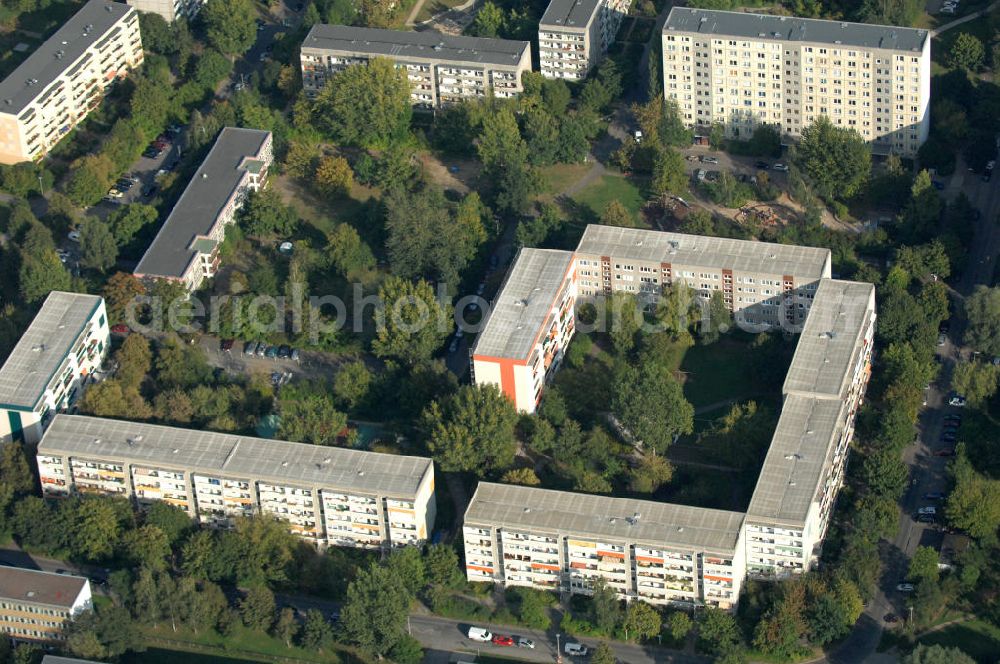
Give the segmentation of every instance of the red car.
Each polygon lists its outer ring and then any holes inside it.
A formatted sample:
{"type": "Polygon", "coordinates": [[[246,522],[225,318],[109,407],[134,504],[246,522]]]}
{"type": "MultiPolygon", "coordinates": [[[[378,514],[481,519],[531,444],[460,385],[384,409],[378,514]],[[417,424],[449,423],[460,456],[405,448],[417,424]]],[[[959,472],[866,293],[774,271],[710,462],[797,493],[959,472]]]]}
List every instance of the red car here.
{"type": "Polygon", "coordinates": [[[234,343],[234,339],[223,339],[220,344],[221,351],[225,352],[229,352],[232,350],[234,343]]]}
{"type": "Polygon", "coordinates": [[[498,635],[493,635],[492,642],[494,645],[503,646],[515,646],[512,636],[498,635]]]}
{"type": "Polygon", "coordinates": [[[110,329],[111,333],[118,335],[128,335],[130,331],[129,327],[124,324],[115,324],[110,329]]]}
{"type": "Polygon", "coordinates": [[[933,452],[934,456],[941,457],[951,457],[955,456],[955,450],[951,448],[947,448],[933,452]]]}

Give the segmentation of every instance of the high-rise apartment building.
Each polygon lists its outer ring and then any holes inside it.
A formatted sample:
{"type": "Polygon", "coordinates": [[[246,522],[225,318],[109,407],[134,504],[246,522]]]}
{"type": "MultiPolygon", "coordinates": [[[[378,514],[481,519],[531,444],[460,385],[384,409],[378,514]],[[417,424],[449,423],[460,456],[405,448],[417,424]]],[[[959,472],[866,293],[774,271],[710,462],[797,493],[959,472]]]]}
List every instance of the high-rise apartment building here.
{"type": "Polygon", "coordinates": [[[59,642],[64,640],[63,627],[67,620],[92,607],[92,596],[89,582],[86,578],[65,574],[58,574],[15,567],[0,566],[0,638],[6,637],[16,641],[59,642]]]}
{"type": "Polygon", "coordinates": [[[682,283],[693,289],[699,298],[708,302],[713,292],[720,292],[726,305],[739,323],[764,329],[781,326],[796,328],[803,323],[813,300],[818,281],[831,275],[831,253],[829,249],[597,225],[588,225],[576,251],[580,297],[607,295],[617,291],[655,297],[669,284],[682,283]]]}
{"type": "Polygon", "coordinates": [[[582,80],[603,57],[614,40],[623,19],[629,10],[632,0],[551,0],[539,23],[539,56],[541,73],[548,78],[560,78],[570,80],[582,80]]]}
{"type": "Polygon", "coordinates": [[[41,159],[98,105],[109,87],[143,62],[143,54],[137,12],[126,5],[105,0],[91,0],[0,83],[0,163],[12,164],[41,159]]]}
{"type": "Polygon", "coordinates": [[[273,157],[271,132],[261,130],[225,127],[133,272],[136,277],[148,279],[166,279],[183,283],[190,292],[199,288],[203,281],[214,276],[219,266],[218,250],[225,236],[225,228],[236,222],[236,213],[242,206],[249,192],[258,190],[264,186],[273,157]]]}
{"type": "Polygon", "coordinates": [[[724,125],[728,137],[747,140],[759,125],[773,125],[785,137],[797,137],[818,118],[825,115],[835,126],[855,130],[878,152],[914,156],[929,133],[931,37],[927,30],[768,15],[674,7],[662,31],[664,92],[666,99],[676,101],[681,118],[687,126],[707,128],[716,123],[724,125]]]}
{"type": "Polygon", "coordinates": [[[523,73],[531,70],[530,42],[450,35],[433,32],[415,32],[336,25],[317,24],[312,27],[301,47],[301,64],[304,89],[308,95],[317,93],[330,77],[351,65],[363,63],[377,57],[388,58],[406,73],[411,85],[411,101],[418,107],[433,108],[470,99],[514,97],[523,90],[521,79],[523,73]]]}
{"type": "Polygon", "coordinates": [[[291,532],[321,547],[342,546],[384,548],[423,544],[429,537],[435,519],[434,468],[429,458],[385,454],[74,415],[59,415],[52,421],[38,447],[37,462],[44,496],[92,493],[127,496],[142,504],[160,500],[174,505],[204,525],[227,527],[238,516],[269,514],[288,522],[291,532]]]}
{"type": "Polygon", "coordinates": [[[466,511],[463,529],[467,576],[471,580],[589,595],[596,578],[601,578],[624,599],[639,599],[654,604],[714,605],[727,610],[736,606],[745,572],[741,513],[661,503],[481,482],[466,511]]]}
{"type": "Polygon", "coordinates": [[[142,12],[158,14],[168,22],[172,22],[179,18],[189,20],[198,14],[205,0],[127,0],[128,4],[142,12]]]}
{"type": "Polygon", "coordinates": [[[576,283],[573,252],[524,248],[519,253],[489,313],[489,317],[472,350],[472,366],[475,384],[496,384],[521,412],[532,413],[540,400],[544,385],[559,366],[573,333],[575,320],[576,283]]]}
{"type": "MultiPolygon", "coordinates": [[[[549,251],[550,267],[524,249],[513,266],[480,338],[488,340],[494,356],[537,358],[540,339],[559,339],[559,357],[572,336],[572,323],[557,325],[563,311],[573,312],[576,298],[593,298],[620,291],[655,297],[669,283],[685,283],[705,300],[718,290],[739,321],[764,329],[802,330],[784,385],[782,411],[746,514],[509,486],[481,484],[466,513],[464,537],[468,579],[586,593],[594,576],[602,576],[625,598],[690,606],[706,604],[733,609],[744,577],[779,578],[810,569],[817,560],[844,473],[855,421],[870,375],[875,316],[874,285],[830,279],[830,250],[589,225],[575,254],[549,251]]],[[[506,384],[500,370],[481,370],[478,342],[473,354],[476,384],[500,384],[519,409],[532,412],[558,363],[542,364],[546,372],[525,373],[535,381],[519,381],[511,370],[506,384]]]]}
{"type": "Polygon", "coordinates": [[[110,348],[110,333],[104,301],[100,296],[54,291],[47,296],[41,308],[3,365],[0,369],[0,444],[14,440],[32,444],[37,442],[54,414],[72,408],[96,370],[100,368],[110,348]]]}

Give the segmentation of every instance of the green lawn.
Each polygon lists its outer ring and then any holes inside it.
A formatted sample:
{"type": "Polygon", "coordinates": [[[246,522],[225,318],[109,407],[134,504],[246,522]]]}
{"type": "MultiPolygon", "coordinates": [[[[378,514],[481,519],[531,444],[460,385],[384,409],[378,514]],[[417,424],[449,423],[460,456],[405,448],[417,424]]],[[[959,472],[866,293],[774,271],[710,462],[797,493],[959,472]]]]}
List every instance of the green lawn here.
{"type": "Polygon", "coordinates": [[[585,175],[590,170],[591,164],[557,164],[547,167],[543,167],[539,169],[546,193],[556,195],[565,190],[585,175]]]}
{"type": "Polygon", "coordinates": [[[197,634],[184,628],[174,632],[168,623],[144,631],[150,638],[150,643],[155,645],[154,649],[167,654],[165,659],[155,660],[147,657],[147,653],[133,654],[134,659],[125,660],[128,664],[153,661],[176,662],[168,656],[173,651],[184,651],[186,661],[188,652],[194,652],[206,659],[194,661],[216,662],[270,661],[274,658],[287,658],[292,661],[332,664],[346,660],[334,652],[320,653],[296,647],[287,648],[282,641],[263,633],[255,632],[239,624],[231,636],[226,637],[213,630],[203,630],[197,634]]]}
{"type": "Polygon", "coordinates": [[[925,635],[919,638],[918,643],[926,645],[937,645],[959,648],[981,664],[995,664],[997,660],[997,653],[1000,653],[1000,628],[984,621],[976,619],[967,622],[955,624],[925,635]]]}
{"type": "Polygon", "coordinates": [[[747,342],[735,336],[724,337],[717,342],[709,345],[696,344],[687,351],[681,363],[680,369],[684,374],[684,395],[696,408],[728,399],[744,400],[755,395],[754,383],[750,379],[750,359],[752,355],[748,351],[747,342]]]}
{"type": "Polygon", "coordinates": [[[640,219],[639,212],[647,199],[645,181],[639,180],[618,175],[604,175],[592,184],[576,194],[572,196],[574,202],[590,211],[598,219],[609,203],[613,200],[619,200],[636,218],[637,224],[644,225],[640,219]]]}
{"type": "Polygon", "coordinates": [[[141,653],[130,652],[121,658],[122,664],[174,664],[180,661],[190,664],[241,664],[247,662],[268,662],[272,660],[256,658],[252,659],[236,658],[219,655],[214,655],[178,650],[170,650],[158,648],[151,648],[141,653]]]}

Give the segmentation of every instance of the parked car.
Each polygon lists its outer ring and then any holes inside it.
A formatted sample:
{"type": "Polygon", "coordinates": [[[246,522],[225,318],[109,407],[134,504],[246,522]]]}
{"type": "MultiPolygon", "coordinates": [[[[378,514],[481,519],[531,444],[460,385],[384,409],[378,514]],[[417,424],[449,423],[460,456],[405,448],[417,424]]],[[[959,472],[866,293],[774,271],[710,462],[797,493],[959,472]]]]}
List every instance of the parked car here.
{"type": "Polygon", "coordinates": [[[149,198],[156,194],[158,190],[158,185],[152,184],[143,189],[142,194],[144,197],[149,198]]]}
{"type": "Polygon", "coordinates": [[[943,333],[938,335],[937,342],[937,346],[940,347],[944,346],[947,342],[947,336],[943,333]]]}
{"type": "Polygon", "coordinates": [[[468,629],[467,635],[469,639],[481,642],[488,642],[492,640],[492,633],[485,629],[473,626],[468,629]]]}
{"type": "Polygon", "coordinates": [[[770,168],[770,164],[768,162],[761,160],[757,160],[754,165],[758,170],[767,170],[770,168]]]}
{"type": "Polygon", "coordinates": [[[907,583],[901,583],[896,586],[897,591],[905,593],[913,592],[915,588],[913,584],[907,583]]]}
{"type": "Polygon", "coordinates": [[[943,442],[952,443],[956,441],[957,437],[954,432],[944,432],[939,439],[943,442]]]}
{"type": "Polygon", "coordinates": [[[220,343],[220,350],[223,352],[231,352],[234,344],[234,339],[223,339],[220,343]]]}
{"type": "Polygon", "coordinates": [[[70,241],[78,243],[80,242],[80,235],[79,231],[73,230],[68,233],[67,237],[70,241]]]}
{"type": "Polygon", "coordinates": [[[949,405],[957,407],[965,407],[967,402],[963,396],[959,395],[955,395],[949,398],[949,405]]]}
{"type": "Polygon", "coordinates": [[[916,518],[917,521],[921,523],[928,523],[926,524],[934,523],[936,519],[936,516],[931,514],[919,514],[916,518]]]}
{"type": "Polygon", "coordinates": [[[287,345],[282,345],[278,348],[277,355],[280,359],[285,359],[289,357],[291,352],[291,348],[287,345]]]}
{"type": "Polygon", "coordinates": [[[535,648],[535,644],[533,640],[523,637],[517,637],[517,646],[522,648],[533,649],[535,648]]]}
{"type": "Polygon", "coordinates": [[[291,353],[290,354],[290,359],[297,362],[300,360],[300,351],[297,349],[292,349],[291,353]]]}
{"type": "Polygon", "coordinates": [[[162,154],[163,150],[155,147],[150,147],[143,152],[143,156],[152,159],[156,159],[162,154]]]}
{"type": "Polygon", "coordinates": [[[270,359],[275,359],[278,355],[279,348],[276,346],[268,346],[266,353],[266,357],[270,359]]]}
{"type": "Polygon", "coordinates": [[[573,656],[586,656],[589,652],[588,648],[584,645],[576,642],[567,642],[564,646],[564,653],[573,656]]]}
{"type": "Polygon", "coordinates": [[[498,635],[493,635],[492,642],[495,645],[507,647],[516,645],[513,638],[509,636],[496,634],[498,635]]]}
{"type": "Polygon", "coordinates": [[[935,515],[937,510],[936,506],[926,506],[918,508],[918,514],[926,514],[935,515]]]}
{"type": "Polygon", "coordinates": [[[954,448],[946,448],[944,449],[938,450],[933,453],[934,456],[939,457],[951,457],[955,456],[955,452],[954,448]]]}
{"type": "Polygon", "coordinates": [[[258,343],[254,341],[249,341],[245,343],[243,349],[243,354],[251,356],[255,355],[258,343]]]}
{"type": "Polygon", "coordinates": [[[256,353],[257,357],[261,357],[261,358],[265,357],[266,352],[268,351],[269,347],[266,343],[260,342],[257,348],[256,353]]]}
{"type": "Polygon", "coordinates": [[[698,169],[695,173],[695,176],[698,181],[704,181],[706,177],[706,171],[702,169],[698,169]]]}
{"type": "Polygon", "coordinates": [[[713,170],[706,173],[706,180],[710,182],[715,182],[719,180],[721,173],[718,171],[713,170]]]}
{"type": "Polygon", "coordinates": [[[890,624],[894,624],[898,622],[899,618],[893,613],[886,613],[883,618],[884,622],[890,624]]]}
{"type": "Polygon", "coordinates": [[[111,326],[110,330],[112,334],[124,336],[130,334],[130,329],[127,325],[123,324],[116,324],[111,326]]]}
{"type": "Polygon", "coordinates": [[[453,354],[457,352],[460,341],[458,338],[453,338],[449,346],[448,351],[449,354],[453,354]]]}
{"type": "Polygon", "coordinates": [[[776,163],[773,167],[774,170],[782,172],[788,172],[789,168],[786,164],[780,163],[776,163]]]}
{"type": "Polygon", "coordinates": [[[703,163],[714,164],[719,164],[719,159],[714,156],[701,156],[699,160],[703,163]]]}

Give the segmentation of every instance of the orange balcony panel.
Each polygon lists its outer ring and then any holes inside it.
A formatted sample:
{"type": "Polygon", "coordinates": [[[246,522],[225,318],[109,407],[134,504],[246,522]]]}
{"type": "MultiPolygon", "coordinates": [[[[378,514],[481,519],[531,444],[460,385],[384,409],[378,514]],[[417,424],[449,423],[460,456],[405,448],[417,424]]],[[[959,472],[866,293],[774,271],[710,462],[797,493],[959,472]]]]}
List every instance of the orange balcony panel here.
{"type": "Polygon", "coordinates": [[[609,557],[624,560],[625,556],[624,553],[605,551],[598,550],[597,554],[600,556],[609,557]]]}
{"type": "Polygon", "coordinates": [[[466,564],[467,569],[477,571],[482,573],[491,574],[493,573],[493,569],[488,567],[468,564],[466,564]]]}
{"type": "Polygon", "coordinates": [[[664,563],[664,559],[660,558],[641,556],[638,555],[635,557],[637,561],[647,562],[651,563],[662,564],[664,563]]]}
{"type": "Polygon", "coordinates": [[[561,569],[559,565],[553,565],[541,563],[534,563],[535,562],[531,563],[531,569],[540,569],[552,571],[560,571],[561,569]]]}
{"type": "Polygon", "coordinates": [[[707,580],[726,583],[730,583],[734,580],[729,577],[724,577],[705,574],[704,577],[707,580]]]}

